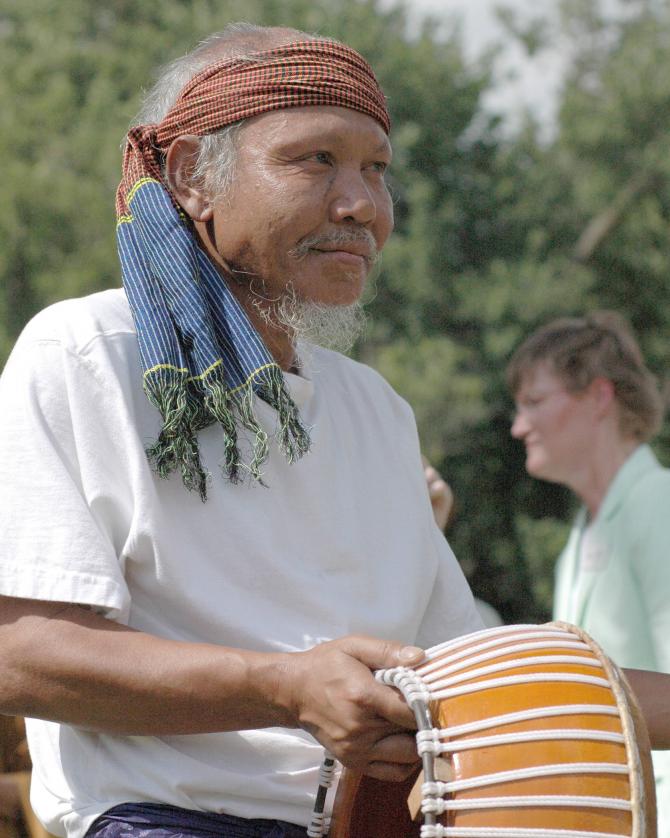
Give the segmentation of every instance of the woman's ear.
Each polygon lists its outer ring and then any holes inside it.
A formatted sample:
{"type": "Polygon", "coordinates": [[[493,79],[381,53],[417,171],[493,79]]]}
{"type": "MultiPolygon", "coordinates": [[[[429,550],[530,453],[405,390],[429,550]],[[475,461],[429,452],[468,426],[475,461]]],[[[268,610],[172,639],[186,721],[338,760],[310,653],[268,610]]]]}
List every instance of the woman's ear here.
{"type": "Polygon", "coordinates": [[[594,398],[598,415],[602,416],[606,414],[616,402],[616,396],[614,384],[610,379],[603,377],[598,377],[593,379],[589,386],[589,390],[594,398]]]}
{"type": "Polygon", "coordinates": [[[192,135],[183,135],[176,138],[169,147],[166,157],[166,178],[171,191],[175,198],[186,213],[192,220],[205,222],[210,220],[212,216],[212,206],[201,185],[193,181],[193,173],[199,150],[200,141],[199,137],[192,135]]]}

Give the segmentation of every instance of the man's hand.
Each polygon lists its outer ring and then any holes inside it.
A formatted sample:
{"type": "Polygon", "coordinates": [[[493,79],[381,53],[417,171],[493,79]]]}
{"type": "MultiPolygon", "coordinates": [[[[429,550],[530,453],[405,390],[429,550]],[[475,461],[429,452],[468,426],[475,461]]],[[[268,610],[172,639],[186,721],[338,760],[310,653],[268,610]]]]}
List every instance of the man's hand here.
{"type": "Polygon", "coordinates": [[[414,731],[416,727],[413,714],[399,692],[374,680],[373,670],[403,665],[411,666],[422,661],[423,652],[415,647],[391,643],[367,637],[352,636],[324,643],[306,652],[290,654],[289,670],[283,673],[290,692],[287,700],[299,726],[307,730],[344,765],[383,780],[401,780],[408,776],[418,760],[414,731]]]}
{"type": "Polygon", "coordinates": [[[453,508],[453,493],[450,487],[440,474],[423,455],[422,460],[424,468],[424,473],[435,520],[438,527],[443,531],[447,525],[453,508]]]}

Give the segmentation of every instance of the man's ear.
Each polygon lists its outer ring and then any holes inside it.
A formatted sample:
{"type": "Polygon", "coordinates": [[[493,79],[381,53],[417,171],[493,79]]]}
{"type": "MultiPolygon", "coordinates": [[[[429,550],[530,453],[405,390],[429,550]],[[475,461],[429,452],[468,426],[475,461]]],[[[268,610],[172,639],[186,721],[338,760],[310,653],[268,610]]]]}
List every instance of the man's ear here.
{"type": "Polygon", "coordinates": [[[169,147],[166,157],[166,178],[171,191],[175,198],[186,213],[192,220],[205,222],[211,220],[213,209],[201,185],[193,182],[193,173],[199,150],[200,138],[193,135],[183,135],[176,138],[169,147]]]}

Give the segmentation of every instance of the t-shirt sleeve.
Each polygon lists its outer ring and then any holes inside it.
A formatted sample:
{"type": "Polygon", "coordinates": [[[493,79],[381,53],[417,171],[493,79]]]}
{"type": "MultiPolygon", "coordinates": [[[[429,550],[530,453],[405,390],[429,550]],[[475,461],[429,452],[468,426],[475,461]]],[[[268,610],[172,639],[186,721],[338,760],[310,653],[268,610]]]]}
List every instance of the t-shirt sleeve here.
{"type": "Polygon", "coordinates": [[[484,624],[476,606],[474,598],[460,566],[443,535],[435,525],[434,530],[435,546],[439,559],[438,571],[427,608],[417,638],[417,644],[425,649],[456,637],[484,629],[484,624]]]}
{"type": "Polygon", "coordinates": [[[56,340],[31,340],[24,337],[19,339],[0,380],[0,593],[9,596],[86,604],[110,617],[123,619],[128,609],[129,597],[119,560],[122,537],[117,512],[89,476],[101,462],[115,454],[101,427],[101,415],[107,424],[115,421],[111,399],[89,365],[56,340]]]}

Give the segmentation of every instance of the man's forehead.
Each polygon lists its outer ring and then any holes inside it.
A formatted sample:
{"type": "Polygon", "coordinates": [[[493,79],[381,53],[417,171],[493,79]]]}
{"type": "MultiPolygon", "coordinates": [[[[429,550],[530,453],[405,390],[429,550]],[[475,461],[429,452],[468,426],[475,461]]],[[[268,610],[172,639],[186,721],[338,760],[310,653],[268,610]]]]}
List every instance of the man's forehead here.
{"type": "Polygon", "coordinates": [[[381,126],[374,118],[363,112],[343,106],[319,105],[290,108],[266,112],[255,116],[247,120],[248,126],[256,133],[263,133],[274,139],[299,142],[303,139],[334,137],[339,134],[349,134],[353,131],[361,135],[368,135],[372,150],[379,153],[391,151],[390,139],[381,126]]]}

